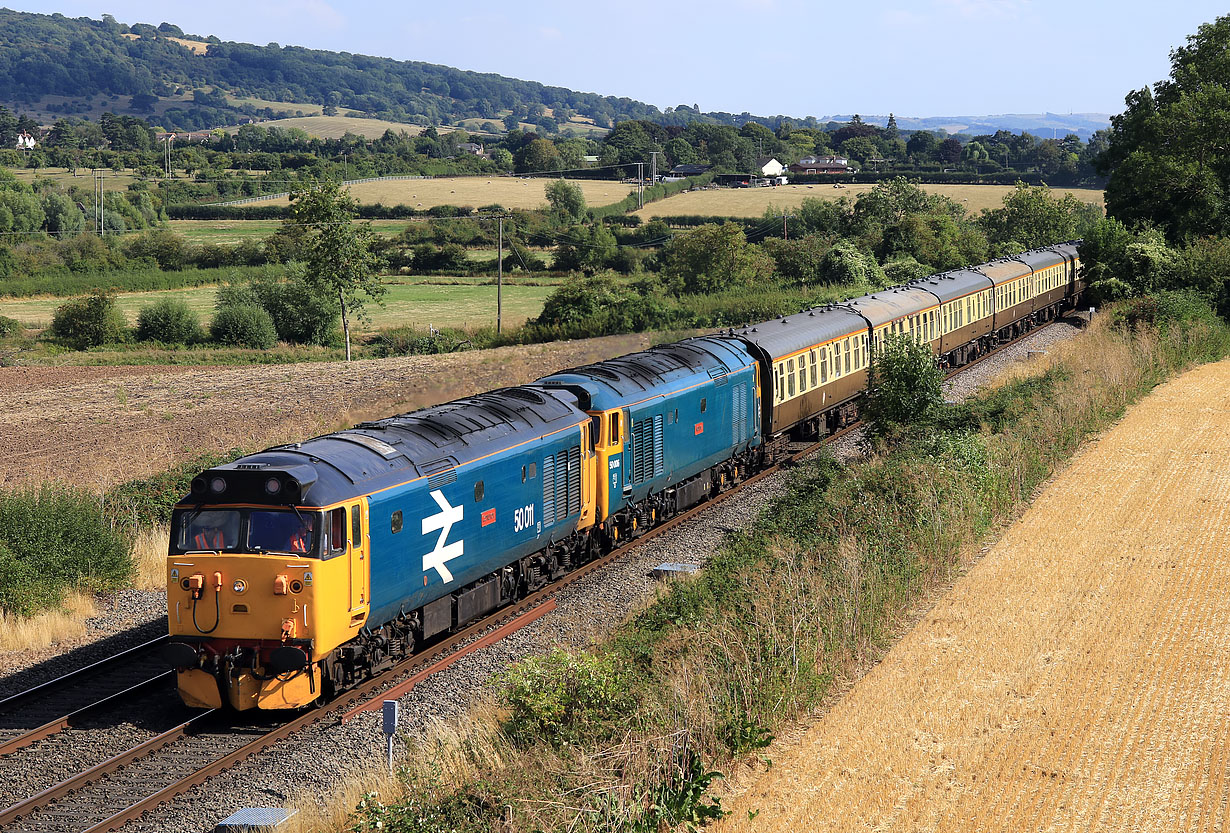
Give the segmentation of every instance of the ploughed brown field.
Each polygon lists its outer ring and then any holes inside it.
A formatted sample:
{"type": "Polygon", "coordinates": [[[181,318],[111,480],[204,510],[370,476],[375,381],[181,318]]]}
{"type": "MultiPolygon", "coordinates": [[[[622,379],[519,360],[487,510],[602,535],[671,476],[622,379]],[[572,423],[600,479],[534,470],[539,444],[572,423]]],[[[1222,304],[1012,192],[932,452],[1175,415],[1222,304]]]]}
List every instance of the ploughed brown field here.
{"type": "Polygon", "coordinates": [[[1055,478],[1004,536],[871,671],[804,732],[765,751],[773,766],[742,778],[739,797],[723,802],[734,812],[714,830],[730,831],[1222,831],[1230,811],[1230,452],[1230,361],[1193,370],[1153,392],[1055,478]]]}
{"type": "Polygon", "coordinates": [[[442,355],[358,361],[267,366],[188,367],[170,366],[0,368],[0,487],[35,486],[46,480],[60,480],[100,491],[125,480],[150,475],[203,451],[224,451],[237,446],[252,450],[348,427],[358,421],[380,418],[507,385],[522,384],[555,371],[645,348],[656,339],[653,335],[630,335],[442,355]]]}

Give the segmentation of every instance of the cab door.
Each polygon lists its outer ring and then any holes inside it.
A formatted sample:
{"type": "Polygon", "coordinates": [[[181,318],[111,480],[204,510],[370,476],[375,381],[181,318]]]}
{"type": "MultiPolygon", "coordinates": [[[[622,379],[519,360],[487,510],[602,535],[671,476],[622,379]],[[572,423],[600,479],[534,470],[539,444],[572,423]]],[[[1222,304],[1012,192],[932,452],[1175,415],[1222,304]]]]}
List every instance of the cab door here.
{"type": "Polygon", "coordinates": [[[589,421],[581,425],[581,511],[578,523],[578,529],[588,528],[593,525],[595,520],[595,494],[599,476],[597,465],[597,457],[591,435],[592,425],[589,421]]]}
{"type": "Polygon", "coordinates": [[[349,571],[350,575],[350,608],[353,620],[355,614],[361,614],[370,604],[368,587],[369,579],[369,549],[368,520],[365,500],[350,505],[348,510],[350,525],[349,571]]]}

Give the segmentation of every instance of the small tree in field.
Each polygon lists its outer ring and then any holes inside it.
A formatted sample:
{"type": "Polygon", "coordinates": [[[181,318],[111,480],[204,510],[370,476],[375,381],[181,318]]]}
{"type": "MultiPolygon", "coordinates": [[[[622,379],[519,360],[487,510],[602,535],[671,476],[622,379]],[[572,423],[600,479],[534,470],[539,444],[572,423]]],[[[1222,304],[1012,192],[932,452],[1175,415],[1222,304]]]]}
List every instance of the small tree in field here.
{"type": "Polygon", "coordinates": [[[338,182],[328,181],[292,193],[290,216],[286,222],[307,227],[308,234],[304,248],[307,259],[306,280],[337,298],[344,331],[347,361],[351,361],[350,312],[361,315],[365,300],[370,299],[380,303],[386,291],[377,274],[381,261],[372,250],[374,236],[369,224],[355,225],[356,205],[352,197],[342,191],[338,182]]]}
{"type": "Polygon", "coordinates": [[[888,442],[910,429],[932,423],[943,409],[942,375],[929,344],[918,342],[906,335],[889,335],[878,353],[873,356],[869,371],[868,390],[862,414],[870,438],[888,442]]]}

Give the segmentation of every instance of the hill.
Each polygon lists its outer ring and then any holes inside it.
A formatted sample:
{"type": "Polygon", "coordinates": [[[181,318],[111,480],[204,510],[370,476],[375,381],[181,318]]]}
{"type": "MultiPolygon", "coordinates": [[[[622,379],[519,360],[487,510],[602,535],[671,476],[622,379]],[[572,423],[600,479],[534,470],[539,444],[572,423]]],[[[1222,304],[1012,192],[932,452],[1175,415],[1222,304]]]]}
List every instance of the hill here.
{"type": "MultiPolygon", "coordinates": [[[[393,122],[426,125],[464,124],[467,130],[492,133],[517,124],[543,133],[574,132],[583,136],[603,132],[619,120],[640,119],[677,127],[698,122],[739,126],[754,121],[775,129],[785,120],[803,128],[823,125],[817,118],[704,112],[684,106],[664,110],[626,97],[608,96],[434,64],[271,44],[259,46],[186,33],[173,24],[124,24],[105,14],[100,20],[0,10],[0,103],[44,121],[75,115],[97,117],[102,111],[129,112],[156,120],[168,130],[202,130],[254,118],[272,118],[352,113],[393,122]]],[[[1074,132],[1084,138],[1109,122],[1099,115],[1046,116],[946,117],[897,121],[905,129],[944,127],[954,132],[993,132],[998,129],[1074,132]]]]}
{"type": "Polygon", "coordinates": [[[111,107],[141,114],[156,113],[167,129],[203,129],[238,121],[236,114],[264,116],[291,115],[307,106],[344,108],[392,121],[436,125],[471,118],[498,123],[507,116],[534,123],[549,133],[579,115],[607,128],[614,120],[662,116],[656,107],[629,99],[595,94],[432,64],[285,46],[225,42],[217,37],[186,34],[175,25],[121,24],[108,14],[101,20],[0,10],[0,99],[23,111],[42,110],[67,115],[91,112],[103,98],[111,107]],[[263,108],[235,103],[234,97],[268,100],[281,106],[263,108]]]}

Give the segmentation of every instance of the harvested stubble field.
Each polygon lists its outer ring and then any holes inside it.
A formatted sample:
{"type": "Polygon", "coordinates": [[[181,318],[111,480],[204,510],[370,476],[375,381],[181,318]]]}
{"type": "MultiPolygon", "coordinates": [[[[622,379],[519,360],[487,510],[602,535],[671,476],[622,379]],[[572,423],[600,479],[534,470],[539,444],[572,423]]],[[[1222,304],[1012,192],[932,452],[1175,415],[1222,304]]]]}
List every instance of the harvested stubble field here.
{"type": "MultiPolygon", "coordinates": [[[[832,184],[813,184],[749,188],[722,188],[685,192],[650,204],[634,213],[646,221],[656,216],[708,215],[728,217],[761,217],[768,207],[776,210],[797,208],[807,198],[837,199],[843,196],[853,199],[875,187],[870,183],[854,183],[836,189],[832,184]]],[[[978,214],[984,209],[1002,208],[1004,196],[1013,191],[1014,186],[998,185],[967,185],[923,184],[925,192],[946,195],[964,204],[970,214],[978,214]]],[[[1051,193],[1057,198],[1070,193],[1080,200],[1104,207],[1104,194],[1101,190],[1053,188],[1051,193]]]]}
{"type": "Polygon", "coordinates": [[[153,474],[203,451],[224,451],[234,447],[256,448],[305,437],[510,384],[520,384],[556,370],[603,359],[642,348],[661,338],[651,334],[622,336],[443,355],[336,363],[227,367],[2,367],[0,376],[0,487],[34,486],[51,479],[101,491],[118,482],[153,474]]]}
{"type": "MultiPolygon", "coordinates": [[[[404,205],[424,209],[440,205],[467,206],[474,208],[495,204],[508,208],[531,209],[546,206],[545,187],[555,180],[547,178],[535,178],[470,176],[413,180],[393,180],[359,183],[348,186],[349,193],[361,204],[404,205]]],[[[589,206],[602,206],[617,202],[629,194],[629,185],[612,181],[568,180],[581,188],[589,206]]],[[[249,203],[253,205],[288,205],[288,197],[249,203]]]]}
{"type": "Polygon", "coordinates": [[[774,765],[760,777],[750,776],[719,831],[728,831],[1223,830],[1230,800],[1226,750],[1230,747],[1230,686],[1226,685],[1225,647],[1230,641],[1230,606],[1225,579],[1230,566],[1230,361],[1198,368],[1157,389],[1056,477],[1005,535],[871,671],[800,737],[765,750],[774,765]]]}

